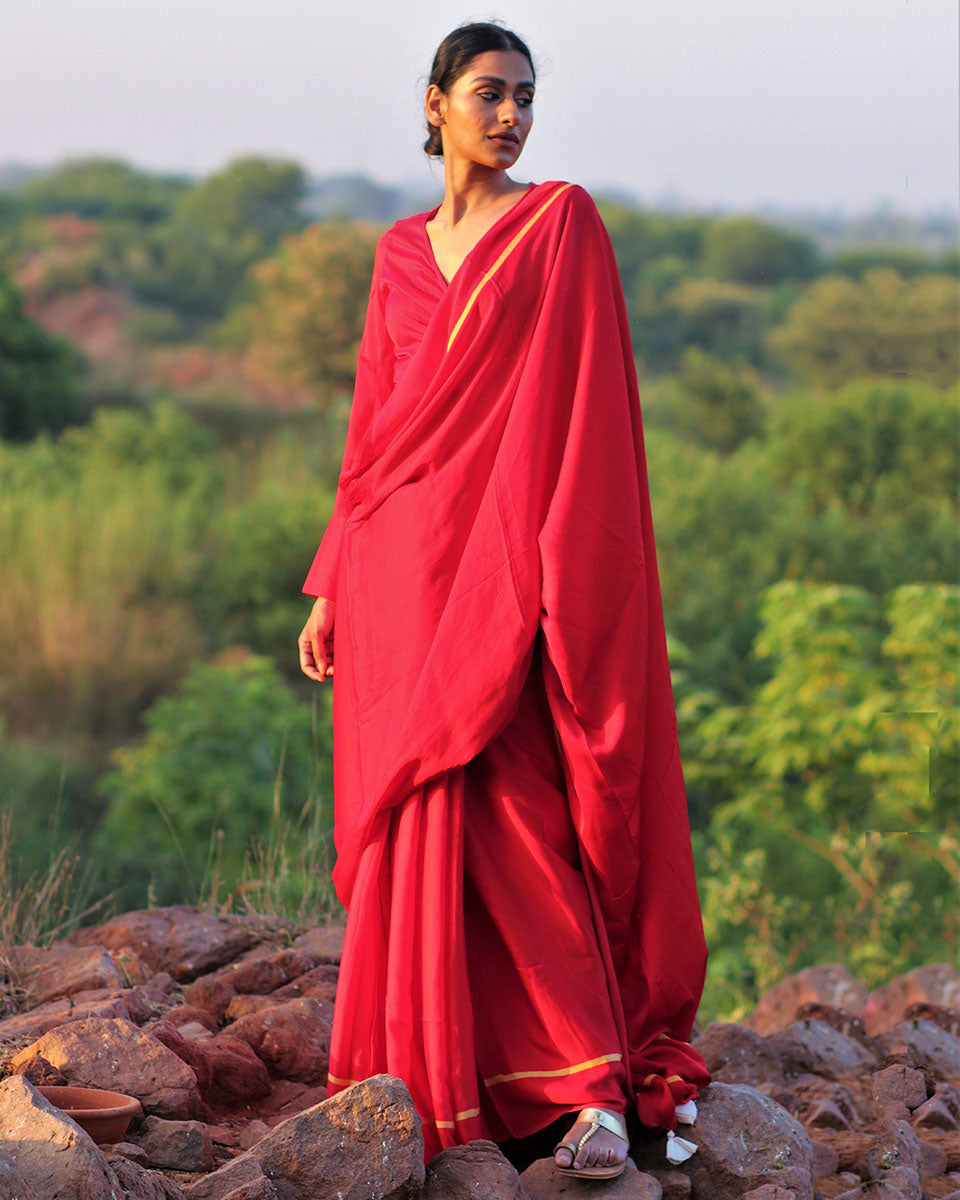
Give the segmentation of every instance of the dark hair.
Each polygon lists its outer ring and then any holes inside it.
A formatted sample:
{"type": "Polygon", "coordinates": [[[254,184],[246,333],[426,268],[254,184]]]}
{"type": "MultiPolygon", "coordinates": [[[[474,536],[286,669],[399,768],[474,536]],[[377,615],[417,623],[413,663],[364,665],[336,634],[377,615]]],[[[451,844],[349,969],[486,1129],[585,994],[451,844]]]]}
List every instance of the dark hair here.
{"type": "MultiPolygon", "coordinates": [[[[530,64],[534,80],[535,75],[531,53],[521,38],[510,30],[494,22],[474,22],[459,26],[445,37],[436,51],[428,83],[436,85],[446,94],[459,77],[463,75],[474,57],[488,51],[517,51],[524,55],[530,64]]],[[[428,123],[429,135],[422,147],[430,156],[443,156],[441,129],[428,123]]]]}

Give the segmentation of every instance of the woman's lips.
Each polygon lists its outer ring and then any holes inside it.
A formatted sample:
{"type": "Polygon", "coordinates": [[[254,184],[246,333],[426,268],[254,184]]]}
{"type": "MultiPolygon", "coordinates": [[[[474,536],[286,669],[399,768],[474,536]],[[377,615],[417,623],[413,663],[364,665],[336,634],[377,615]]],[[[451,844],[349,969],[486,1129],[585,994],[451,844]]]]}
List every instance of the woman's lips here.
{"type": "Polygon", "coordinates": [[[519,143],[519,139],[515,136],[503,135],[490,135],[491,139],[506,145],[516,145],[519,143]]]}

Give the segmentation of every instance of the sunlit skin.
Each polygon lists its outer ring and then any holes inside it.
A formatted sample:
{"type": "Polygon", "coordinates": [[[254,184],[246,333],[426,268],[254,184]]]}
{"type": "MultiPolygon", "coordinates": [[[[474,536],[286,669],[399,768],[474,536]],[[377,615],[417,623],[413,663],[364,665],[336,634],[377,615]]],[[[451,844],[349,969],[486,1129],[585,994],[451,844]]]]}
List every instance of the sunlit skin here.
{"type": "MultiPolygon", "coordinates": [[[[428,123],[440,128],[443,150],[445,194],[439,210],[425,226],[440,273],[449,283],[480,238],[527,190],[527,185],[511,179],[507,172],[519,158],[533,123],[534,80],[531,63],[518,51],[488,51],[476,56],[446,94],[437,85],[429,85],[424,101],[428,123]]],[[[336,605],[331,599],[317,598],[299,638],[300,667],[311,680],[322,681],[333,676],[333,633],[336,605]]],[[[628,1148],[621,1139],[601,1126],[576,1156],[576,1167],[609,1166],[623,1162],[628,1148]]],[[[575,1144],[590,1126],[577,1122],[563,1139],[575,1144]]],[[[568,1149],[559,1149],[556,1155],[557,1166],[569,1168],[575,1159],[568,1149]]]]}

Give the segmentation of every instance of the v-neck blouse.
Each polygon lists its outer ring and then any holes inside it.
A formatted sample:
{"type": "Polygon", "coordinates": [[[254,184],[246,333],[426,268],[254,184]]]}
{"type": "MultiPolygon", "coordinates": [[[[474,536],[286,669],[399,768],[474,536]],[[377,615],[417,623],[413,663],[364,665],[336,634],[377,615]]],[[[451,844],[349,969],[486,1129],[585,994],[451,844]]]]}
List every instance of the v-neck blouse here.
{"type": "Polygon", "coordinates": [[[470,260],[505,219],[519,207],[527,203],[540,185],[531,183],[523,194],[481,236],[465,257],[453,279],[448,283],[440,271],[426,227],[440,207],[399,220],[381,238],[379,276],[375,298],[382,307],[383,324],[392,345],[394,362],[393,381],[398,382],[412,356],[419,346],[435,309],[470,260]]]}

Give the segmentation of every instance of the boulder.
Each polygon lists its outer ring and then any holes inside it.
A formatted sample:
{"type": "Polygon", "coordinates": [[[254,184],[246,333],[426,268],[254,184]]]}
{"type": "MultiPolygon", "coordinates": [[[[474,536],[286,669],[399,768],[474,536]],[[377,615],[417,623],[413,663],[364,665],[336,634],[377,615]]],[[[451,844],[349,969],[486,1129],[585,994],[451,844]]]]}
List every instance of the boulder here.
{"type": "Polygon", "coordinates": [[[13,1041],[25,1038],[39,1038],[52,1029],[89,1017],[130,1019],[128,1009],[122,999],[116,998],[76,1003],[69,997],[49,1002],[8,1018],[0,1023],[0,1038],[6,1041],[13,1041]]]}
{"type": "Polygon", "coordinates": [[[284,1003],[284,998],[272,996],[244,994],[237,994],[231,1000],[224,1015],[225,1021],[229,1024],[252,1013],[257,1013],[284,1003]]]}
{"type": "Polygon", "coordinates": [[[127,1020],[88,1018],[53,1029],[12,1059],[11,1070],[39,1055],[64,1075],[72,1085],[104,1088],[137,1097],[145,1112],[173,1119],[188,1119],[198,1115],[200,1102],[196,1075],[184,1062],[154,1038],[127,1020]]]}
{"type": "Polygon", "coordinates": [[[188,1172],[204,1172],[213,1168],[213,1148],[209,1127],[197,1120],[175,1121],[149,1116],[143,1122],[136,1136],[136,1142],[147,1154],[150,1167],[188,1172]]]}
{"type": "MultiPolygon", "coordinates": [[[[186,1191],[187,1200],[281,1200],[281,1194],[272,1180],[266,1175],[260,1161],[247,1153],[227,1163],[216,1171],[188,1187],[186,1191]]],[[[288,1190],[284,1191],[283,1200],[298,1194],[288,1190]]],[[[316,1180],[313,1193],[306,1192],[302,1195],[317,1195],[316,1180]]]]}
{"type": "MultiPolygon", "coordinates": [[[[681,1167],[691,1180],[693,1200],[741,1200],[743,1193],[769,1182],[794,1189],[798,1200],[813,1200],[814,1151],[810,1137],[802,1125],[779,1104],[748,1085],[713,1082],[703,1089],[697,1102],[698,1116],[694,1125],[681,1128],[683,1137],[698,1144],[698,1149],[681,1167]]],[[[665,1138],[656,1137],[634,1147],[634,1156],[641,1170],[664,1167],[665,1138]]]]}
{"type": "Polygon", "coordinates": [[[703,1058],[714,1080],[729,1083],[745,1083],[755,1086],[762,1081],[784,1083],[779,1054],[766,1038],[745,1026],[731,1023],[710,1022],[702,1034],[691,1043],[703,1058]]]}
{"type": "Polygon", "coordinates": [[[960,1009],[960,973],[955,966],[945,963],[917,967],[870,993],[862,1010],[863,1019],[868,1033],[875,1036],[890,1029],[902,1021],[907,1007],[915,1003],[924,1002],[960,1009]]]}
{"type": "Polygon", "coordinates": [[[208,975],[195,980],[184,990],[184,998],[191,1007],[206,1011],[217,1026],[223,1020],[229,1006],[237,994],[235,990],[216,975],[208,975]]]}
{"type": "Polygon", "coordinates": [[[872,1071],[878,1064],[878,1053],[856,1038],[842,1034],[825,1022],[817,1020],[796,1021],[768,1037],[767,1042],[779,1053],[784,1072],[788,1078],[809,1072],[828,1079],[840,1079],[872,1071]]]}
{"type": "Polygon", "coordinates": [[[319,965],[276,990],[271,996],[278,998],[295,998],[299,996],[313,996],[319,999],[334,1001],[339,973],[339,968],[337,964],[327,962],[319,965]]]}
{"type": "Polygon", "coordinates": [[[218,975],[221,980],[240,994],[265,996],[317,966],[317,956],[304,951],[288,950],[267,955],[257,952],[224,968],[218,975]]]}
{"type": "Polygon", "coordinates": [[[76,992],[92,989],[121,989],[127,982],[108,951],[100,946],[81,947],[60,943],[47,947],[15,946],[8,949],[7,956],[28,994],[32,1006],[70,996],[76,992]]]}
{"type": "Polygon", "coordinates": [[[909,1111],[916,1109],[927,1100],[926,1080],[922,1071],[899,1064],[895,1064],[873,1073],[871,1081],[873,1099],[879,1103],[891,1101],[901,1101],[909,1111]]]}
{"type": "Polygon", "coordinates": [[[425,1180],[422,1123],[403,1081],[388,1075],[379,1075],[352,1086],[274,1128],[249,1153],[257,1157],[269,1178],[306,1192],[316,1179],[323,1179],[331,1197],[342,1191],[342,1200],[396,1200],[417,1195],[425,1180]]]}
{"type": "Polygon", "coordinates": [[[106,1158],[86,1132],[51,1104],[28,1082],[19,1076],[11,1076],[0,1081],[0,1140],[15,1169],[41,1198],[54,1197],[58,1200],[117,1200],[120,1185],[106,1158]]]}
{"type": "Polygon", "coordinates": [[[125,1156],[118,1156],[110,1160],[111,1168],[120,1185],[125,1190],[121,1193],[126,1200],[185,1200],[183,1192],[176,1183],[159,1172],[147,1169],[125,1156]]]}
{"type": "Polygon", "coordinates": [[[268,935],[262,917],[210,914],[185,904],[121,914],[100,926],[82,929],[65,940],[70,944],[88,946],[97,945],[112,949],[132,947],[143,964],[153,972],[167,972],[179,982],[187,982],[229,963],[268,935]]]}
{"type": "Polygon", "coordinates": [[[14,1159],[0,1148],[0,1199],[5,1200],[40,1200],[36,1192],[26,1180],[18,1168],[14,1159]]]}
{"type": "Polygon", "coordinates": [[[778,1184],[766,1183],[743,1194],[742,1200],[797,1200],[797,1193],[791,1188],[785,1188],[778,1184]]]}
{"type": "Polygon", "coordinates": [[[271,1089],[267,1068],[247,1042],[224,1033],[203,1044],[202,1051],[210,1066],[210,1082],[202,1093],[206,1102],[216,1109],[229,1109],[269,1095],[271,1089]]]}
{"type": "Polygon", "coordinates": [[[960,1089],[945,1083],[937,1083],[935,1092],[926,1102],[915,1109],[912,1115],[912,1123],[916,1129],[960,1130],[960,1089]]]}
{"type": "Polygon", "coordinates": [[[943,1080],[960,1080],[960,1038],[948,1033],[935,1023],[925,1020],[910,1022],[904,1022],[877,1036],[877,1041],[887,1055],[911,1066],[928,1069],[935,1078],[943,1080]]]}
{"type": "Polygon", "coordinates": [[[662,1190],[662,1200],[689,1200],[691,1193],[691,1183],[689,1177],[681,1171],[673,1169],[667,1170],[656,1169],[648,1172],[660,1183],[662,1190]]]}
{"type": "Polygon", "coordinates": [[[302,950],[339,961],[342,954],[345,932],[345,922],[336,922],[327,926],[317,927],[306,931],[294,940],[293,947],[298,950],[302,950]]]}
{"type": "Polygon", "coordinates": [[[272,1076],[310,1084],[320,1084],[326,1080],[329,1062],[329,1049],[334,1007],[314,998],[300,998],[242,1017],[229,1026],[230,1037],[246,1042],[265,1065],[272,1076]]]}
{"type": "Polygon", "coordinates": [[[522,1184],[531,1200],[559,1200],[563,1197],[602,1200],[661,1200],[662,1190],[659,1180],[651,1174],[639,1171],[632,1158],[628,1157],[625,1170],[620,1176],[610,1180],[580,1179],[558,1174],[555,1169],[553,1158],[540,1159],[531,1164],[520,1177],[522,1184]]]}
{"type": "Polygon", "coordinates": [[[759,1034],[768,1035],[794,1022],[799,1007],[810,1002],[817,1002],[844,1009],[854,1014],[862,1014],[867,1001],[868,992],[843,964],[825,964],[806,968],[790,976],[767,990],[761,997],[754,1011],[745,1019],[744,1024],[759,1034]]]}
{"type": "Polygon", "coordinates": [[[849,1129],[862,1123],[862,1118],[853,1095],[849,1089],[838,1083],[820,1079],[809,1079],[796,1082],[794,1090],[799,1102],[795,1115],[809,1129],[831,1129],[838,1130],[849,1129]]]}
{"type": "Polygon", "coordinates": [[[219,1027],[217,1022],[208,1010],[187,1004],[172,1006],[163,1015],[166,1021],[178,1028],[188,1024],[199,1023],[212,1034],[216,1034],[219,1027]]]}
{"type": "Polygon", "coordinates": [[[503,1155],[495,1143],[484,1140],[477,1140],[464,1145],[445,1149],[433,1157],[427,1166],[423,1200],[475,1200],[479,1195],[488,1200],[528,1200],[528,1195],[515,1168],[503,1155]]]}

